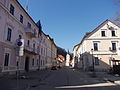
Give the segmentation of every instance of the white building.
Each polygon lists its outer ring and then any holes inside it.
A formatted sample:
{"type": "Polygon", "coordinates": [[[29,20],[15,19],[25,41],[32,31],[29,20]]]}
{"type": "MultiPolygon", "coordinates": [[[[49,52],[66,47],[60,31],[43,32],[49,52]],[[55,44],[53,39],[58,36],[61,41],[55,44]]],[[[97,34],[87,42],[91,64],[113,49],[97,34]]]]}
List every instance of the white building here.
{"type": "Polygon", "coordinates": [[[79,67],[84,68],[86,70],[88,70],[94,68],[96,70],[101,71],[108,70],[112,67],[115,61],[117,66],[118,65],[120,60],[119,48],[120,44],[120,28],[115,24],[109,20],[106,20],[91,32],[87,33],[83,38],[78,47],[75,48],[75,52],[76,52],[74,56],[77,56],[77,61],[79,62],[77,62],[79,67]],[[76,54],[77,52],[77,55],[76,54]]]}
{"type": "Polygon", "coordinates": [[[70,66],[70,57],[69,50],[66,56],[66,64],[64,65],[69,66],[70,66]]]}

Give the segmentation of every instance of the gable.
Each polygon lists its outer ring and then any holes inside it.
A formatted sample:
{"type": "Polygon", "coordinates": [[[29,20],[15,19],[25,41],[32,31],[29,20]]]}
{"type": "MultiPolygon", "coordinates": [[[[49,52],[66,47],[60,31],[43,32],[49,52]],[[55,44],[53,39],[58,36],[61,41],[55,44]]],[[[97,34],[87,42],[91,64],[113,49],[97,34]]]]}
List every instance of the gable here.
{"type": "Polygon", "coordinates": [[[115,33],[119,35],[116,35],[119,37],[120,34],[119,27],[112,22],[108,20],[107,20],[104,22],[91,32],[86,38],[87,39],[93,39],[97,38],[95,39],[102,38],[111,38],[111,30],[115,29],[114,30],[117,32],[115,33]],[[102,37],[101,32],[104,31],[105,31],[105,37],[102,37]],[[112,28],[111,29],[111,27],[112,27],[112,28]]]}

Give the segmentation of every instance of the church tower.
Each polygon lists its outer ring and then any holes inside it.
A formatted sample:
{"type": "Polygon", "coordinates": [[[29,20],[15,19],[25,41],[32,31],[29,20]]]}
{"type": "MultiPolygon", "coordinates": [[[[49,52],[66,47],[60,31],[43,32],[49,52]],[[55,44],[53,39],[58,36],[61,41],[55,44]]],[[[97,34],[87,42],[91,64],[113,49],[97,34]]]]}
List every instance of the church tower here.
{"type": "Polygon", "coordinates": [[[66,64],[64,65],[69,66],[70,64],[70,56],[69,49],[66,56],[66,64]]]}

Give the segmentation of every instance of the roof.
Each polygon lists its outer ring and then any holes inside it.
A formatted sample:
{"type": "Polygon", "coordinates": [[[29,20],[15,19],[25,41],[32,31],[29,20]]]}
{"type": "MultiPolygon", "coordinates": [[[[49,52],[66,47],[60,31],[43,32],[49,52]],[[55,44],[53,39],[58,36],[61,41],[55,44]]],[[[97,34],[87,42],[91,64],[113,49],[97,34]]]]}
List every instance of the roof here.
{"type": "MultiPolygon", "coordinates": [[[[27,15],[32,21],[39,29],[42,28],[41,26],[40,19],[39,22],[38,20],[39,24],[35,23],[35,22],[31,17],[22,6],[18,1],[19,0],[15,0],[17,3],[21,8],[27,15]]],[[[57,48],[56,44],[54,42],[53,38],[52,38],[48,35],[47,35],[41,30],[42,33],[46,36],[48,36],[55,46],[57,48]]]]}
{"type": "Polygon", "coordinates": [[[17,3],[28,16],[37,27],[38,27],[38,26],[28,13],[26,11],[19,2],[18,0],[15,0],[17,3]]]}
{"type": "Polygon", "coordinates": [[[53,38],[52,38],[48,35],[45,36],[48,37],[51,42],[53,43],[56,48],[57,48],[57,45],[55,43],[53,38]]]}
{"type": "Polygon", "coordinates": [[[64,59],[65,57],[61,55],[57,55],[59,58],[64,59]]]}
{"type": "Polygon", "coordinates": [[[77,49],[78,51],[78,49],[82,43],[85,39],[86,38],[92,35],[94,31],[95,32],[96,31],[108,22],[110,22],[119,27],[117,24],[107,19],[108,20],[106,20],[97,27],[92,31],[91,32],[87,32],[82,39],[77,49]]]}

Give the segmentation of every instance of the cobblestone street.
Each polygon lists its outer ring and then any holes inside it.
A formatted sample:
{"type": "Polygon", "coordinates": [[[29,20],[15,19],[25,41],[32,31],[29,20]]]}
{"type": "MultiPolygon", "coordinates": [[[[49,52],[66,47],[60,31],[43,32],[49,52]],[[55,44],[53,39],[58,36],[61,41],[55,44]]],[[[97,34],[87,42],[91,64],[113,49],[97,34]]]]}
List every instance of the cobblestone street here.
{"type": "Polygon", "coordinates": [[[120,86],[118,84],[111,82],[113,81],[120,80],[120,77],[115,77],[106,73],[102,72],[96,72],[96,77],[93,77],[91,76],[92,72],[86,72],[79,70],[72,69],[66,68],[60,68],[62,69],[54,70],[46,70],[33,72],[22,74],[21,73],[21,78],[19,78],[18,87],[17,85],[17,81],[15,77],[16,76],[9,76],[1,77],[0,80],[1,87],[0,85],[0,90],[33,90],[66,90],[98,90],[96,89],[103,90],[114,90],[112,89],[119,90],[120,88],[120,86]],[[10,84],[5,84],[8,83],[10,84]]]}

